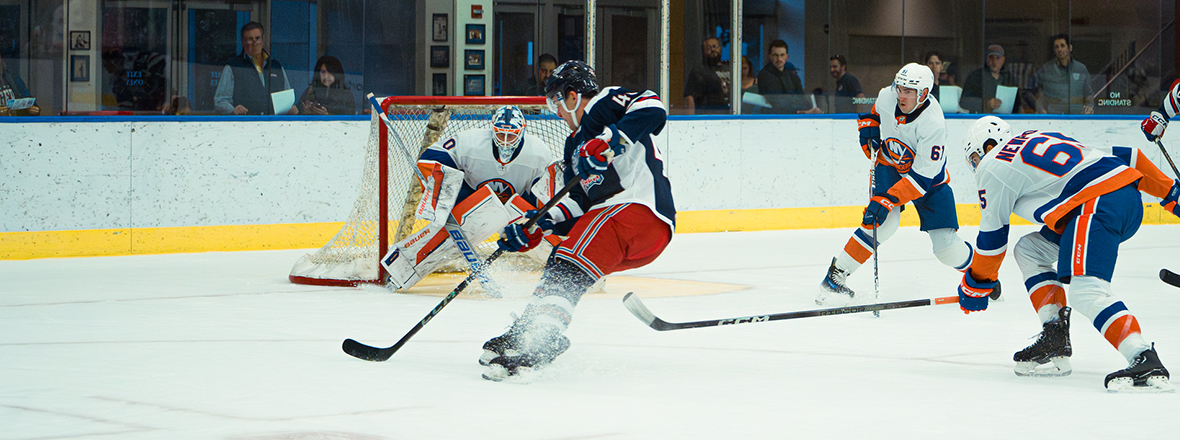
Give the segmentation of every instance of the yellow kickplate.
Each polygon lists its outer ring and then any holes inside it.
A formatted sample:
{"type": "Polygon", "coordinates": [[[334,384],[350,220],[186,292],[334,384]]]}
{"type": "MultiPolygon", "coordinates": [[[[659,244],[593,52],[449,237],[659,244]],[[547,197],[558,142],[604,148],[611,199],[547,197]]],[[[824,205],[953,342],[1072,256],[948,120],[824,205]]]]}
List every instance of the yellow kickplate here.
{"type": "MultiPolygon", "coordinates": [[[[582,299],[619,299],[629,292],[636,292],[646,298],[701,295],[733,292],[748,289],[747,285],[617,275],[609,275],[602,287],[585,295],[582,299]]],[[[448,294],[467,276],[463,273],[441,273],[430,275],[411,288],[398,291],[399,293],[424,295],[442,297],[448,294]]],[[[496,277],[501,283],[505,298],[514,299],[528,299],[541,275],[539,271],[530,272],[514,272],[510,283],[503,282],[507,277],[496,277]]],[[[497,299],[488,295],[478,283],[474,283],[458,296],[469,299],[497,299]]]]}

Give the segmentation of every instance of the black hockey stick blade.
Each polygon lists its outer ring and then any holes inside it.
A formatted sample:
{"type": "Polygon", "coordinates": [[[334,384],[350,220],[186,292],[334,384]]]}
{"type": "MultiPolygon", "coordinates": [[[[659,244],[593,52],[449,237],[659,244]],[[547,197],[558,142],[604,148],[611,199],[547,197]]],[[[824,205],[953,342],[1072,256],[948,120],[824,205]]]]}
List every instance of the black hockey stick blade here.
{"type": "Polygon", "coordinates": [[[958,296],[913,300],[823,309],[729,318],[687,322],[667,322],[654,315],[633,292],[625,295],[623,301],[626,308],[641,321],[657,331],[663,331],[765,322],[790,319],[857,313],[945,304],[958,304],[958,296]]]}
{"type": "Polygon", "coordinates": [[[1180,275],[1167,269],[1160,269],[1159,276],[1162,281],[1172,286],[1180,288],[1180,275]]]}

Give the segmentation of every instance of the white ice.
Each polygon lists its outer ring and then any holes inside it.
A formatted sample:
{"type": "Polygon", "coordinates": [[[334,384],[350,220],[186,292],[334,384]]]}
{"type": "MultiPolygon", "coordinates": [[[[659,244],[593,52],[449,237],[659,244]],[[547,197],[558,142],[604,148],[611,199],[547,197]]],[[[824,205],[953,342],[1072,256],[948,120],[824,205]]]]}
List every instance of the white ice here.
{"type": "MultiPolygon", "coordinates": [[[[346,337],[381,346],[392,345],[440,301],[437,297],[391,293],[375,287],[356,289],[301,286],[288,283],[285,276],[303,250],[0,261],[0,439],[592,439],[845,438],[912,439],[1174,438],[1180,430],[1180,394],[1112,395],[1102,387],[1103,377],[1127,364],[1080,313],[1073,317],[1074,374],[1060,378],[1024,378],[1013,375],[1011,356],[1041,330],[1010,255],[1002,271],[1006,300],[967,317],[954,304],[884,312],[813,318],[657,333],[629,314],[617,298],[583,300],[567,333],[574,345],[530,385],[483,381],[477,360],[482,342],[501,333],[525,300],[456,299],[387,363],[366,362],[345,355],[339,346],[346,337]]],[[[656,315],[673,322],[816,309],[812,296],[832,256],[843,246],[852,230],[680,234],[656,262],[626,275],[742,284],[750,288],[727,294],[644,299],[656,315]]],[[[1180,291],[1157,280],[1160,267],[1179,269],[1177,226],[1146,226],[1121,248],[1113,288],[1140,321],[1146,339],[1156,342],[1164,364],[1180,369],[1180,291]]],[[[904,227],[881,249],[880,280],[882,301],[952,296],[961,275],[937,263],[924,233],[904,227]]],[[[851,277],[851,287],[866,296],[872,292],[873,270],[869,263],[851,277]]],[[[1031,227],[1013,227],[1012,242],[1031,227]]],[[[959,232],[974,241],[974,227],[959,232]]]]}

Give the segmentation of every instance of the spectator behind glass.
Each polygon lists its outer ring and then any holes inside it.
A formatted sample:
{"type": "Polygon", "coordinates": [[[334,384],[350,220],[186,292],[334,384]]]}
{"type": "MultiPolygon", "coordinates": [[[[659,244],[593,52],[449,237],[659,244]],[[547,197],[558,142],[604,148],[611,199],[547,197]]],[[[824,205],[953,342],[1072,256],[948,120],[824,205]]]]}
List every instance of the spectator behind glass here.
{"type": "Polygon", "coordinates": [[[1091,100],[1093,92],[1088,71],[1085,65],[1072,58],[1072,45],[1067,34],[1059,34],[1051,38],[1055,59],[1048,61],[1037,70],[1030,81],[1029,88],[1035,95],[1032,100],[1037,113],[1069,114],[1093,114],[1093,108],[1091,100]]]}
{"type": "Polygon", "coordinates": [[[939,52],[935,51],[929,51],[924,57],[924,64],[929,67],[932,72],[935,79],[935,83],[932,88],[931,95],[938,99],[940,95],[940,89],[939,85],[945,83],[939,78],[942,78],[943,58],[939,52]]]}
{"type": "MultiPolygon", "coordinates": [[[[263,29],[262,25],[256,22],[250,22],[242,27],[240,34],[243,51],[228,61],[221,75],[215,94],[215,110],[222,114],[247,115],[270,115],[275,113],[271,93],[291,89],[286,73],[281,64],[272,58],[264,48],[263,29]]],[[[293,105],[287,114],[298,114],[298,106],[293,105]]]]}
{"type": "Polygon", "coordinates": [[[345,74],[341,63],[337,58],[330,56],[322,56],[317,60],[313,73],[313,80],[310,86],[304,91],[299,100],[300,111],[304,114],[319,115],[355,115],[355,103],[353,93],[345,85],[345,74]]]}
{"type": "MultiPolygon", "coordinates": [[[[1005,67],[1005,51],[999,44],[993,44],[987,47],[985,66],[971,72],[963,85],[963,98],[960,105],[973,112],[991,113],[1001,106],[1001,101],[996,96],[997,86],[1018,87],[1017,80],[1014,74],[1005,67]]],[[[1019,112],[1014,108],[1013,113],[1019,112]]]]}
{"type": "Polygon", "coordinates": [[[38,116],[41,112],[39,106],[33,105],[27,108],[18,110],[10,110],[7,105],[8,100],[26,98],[31,97],[29,92],[23,81],[17,73],[14,68],[10,71],[2,56],[0,56],[0,105],[3,109],[0,112],[0,116],[38,116]]]}
{"type": "Polygon", "coordinates": [[[546,53],[539,56],[537,62],[537,67],[535,75],[527,79],[522,87],[519,87],[516,94],[522,96],[543,96],[545,89],[545,83],[552,71],[557,65],[557,60],[553,55],[546,53]]]}
{"type": "Polygon", "coordinates": [[[829,73],[836,80],[835,97],[835,113],[867,113],[867,110],[860,110],[863,106],[862,102],[865,97],[863,90],[857,78],[851,74],[847,73],[847,60],[841,55],[836,55],[829,58],[829,73]]]}
{"type": "Polygon", "coordinates": [[[802,113],[819,112],[811,104],[811,97],[803,94],[803,87],[795,66],[789,62],[789,49],[787,43],[782,40],[773,40],[768,46],[768,63],[759,73],[757,81],[761,93],[772,107],[768,113],[802,113]]]}
{"type": "Polygon", "coordinates": [[[741,104],[741,114],[754,114],[760,110],[753,105],[746,103],[744,98],[746,93],[758,94],[757,79],[754,75],[751,61],[745,55],[740,58],[742,63],[741,70],[741,83],[740,88],[743,101],[741,104]]]}
{"type": "Polygon", "coordinates": [[[684,92],[684,98],[686,114],[723,114],[728,112],[730,104],[730,89],[732,76],[728,65],[721,60],[721,44],[719,38],[709,37],[702,42],[701,50],[702,54],[702,64],[692,69],[686,82],[684,92]]]}

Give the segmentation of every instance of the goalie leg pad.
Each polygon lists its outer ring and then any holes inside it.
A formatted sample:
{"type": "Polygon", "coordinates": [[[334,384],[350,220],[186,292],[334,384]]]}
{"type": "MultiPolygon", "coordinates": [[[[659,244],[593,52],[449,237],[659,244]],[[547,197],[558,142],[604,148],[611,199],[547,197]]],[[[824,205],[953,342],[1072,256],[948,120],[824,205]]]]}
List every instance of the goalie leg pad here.
{"type": "Polygon", "coordinates": [[[390,283],[396,289],[402,289],[411,287],[451,258],[451,251],[454,247],[453,241],[446,230],[439,224],[432,224],[398,243],[393,248],[380,262],[390,275],[390,283]]]}

